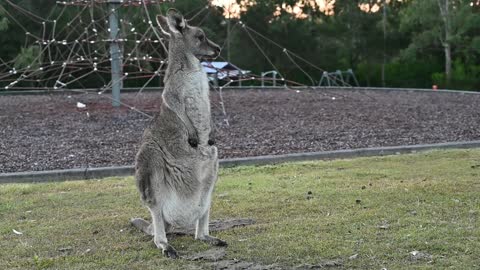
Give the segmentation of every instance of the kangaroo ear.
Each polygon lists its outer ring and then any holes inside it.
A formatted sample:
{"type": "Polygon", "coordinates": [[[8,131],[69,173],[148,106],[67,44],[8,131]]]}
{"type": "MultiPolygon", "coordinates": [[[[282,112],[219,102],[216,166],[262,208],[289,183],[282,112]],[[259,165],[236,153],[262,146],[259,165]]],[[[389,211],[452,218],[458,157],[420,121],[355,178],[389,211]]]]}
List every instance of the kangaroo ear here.
{"type": "Polygon", "coordinates": [[[172,8],[167,11],[167,21],[169,28],[172,33],[183,33],[183,30],[187,27],[187,23],[183,16],[175,9],[172,8]]]}
{"type": "Polygon", "coordinates": [[[170,37],[170,35],[168,31],[169,29],[168,21],[166,17],[162,15],[157,15],[156,18],[157,23],[161,31],[163,36],[168,37],[166,38],[170,37]]]}

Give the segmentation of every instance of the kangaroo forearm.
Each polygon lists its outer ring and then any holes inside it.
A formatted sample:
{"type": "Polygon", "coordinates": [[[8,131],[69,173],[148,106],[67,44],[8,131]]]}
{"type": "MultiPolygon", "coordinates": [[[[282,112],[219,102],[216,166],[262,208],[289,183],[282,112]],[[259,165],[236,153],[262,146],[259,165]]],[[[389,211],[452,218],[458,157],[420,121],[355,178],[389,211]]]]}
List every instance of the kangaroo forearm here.
{"type": "Polygon", "coordinates": [[[215,139],[216,134],[213,120],[211,117],[210,124],[210,130],[208,142],[209,145],[214,145],[216,142],[216,137],[215,139]]]}
{"type": "Polygon", "coordinates": [[[181,123],[186,129],[188,134],[189,139],[194,139],[198,140],[198,136],[197,131],[193,123],[189,117],[188,116],[185,107],[186,106],[182,103],[177,103],[175,99],[174,100],[167,102],[163,101],[166,103],[164,105],[177,116],[181,123]]]}
{"type": "Polygon", "coordinates": [[[183,123],[185,127],[186,128],[190,138],[192,136],[197,136],[197,132],[195,127],[193,123],[186,113],[182,113],[184,114],[179,114],[179,117],[183,123]]]}

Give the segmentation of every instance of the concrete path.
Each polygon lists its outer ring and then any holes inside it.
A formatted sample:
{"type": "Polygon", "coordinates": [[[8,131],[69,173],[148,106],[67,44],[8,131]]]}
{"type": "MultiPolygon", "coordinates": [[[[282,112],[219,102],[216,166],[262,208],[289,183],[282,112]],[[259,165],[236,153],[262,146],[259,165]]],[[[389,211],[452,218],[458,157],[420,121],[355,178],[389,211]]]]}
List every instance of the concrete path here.
{"type": "MultiPolygon", "coordinates": [[[[316,160],[323,160],[362,157],[375,156],[395,155],[437,149],[457,149],[480,148],[480,141],[472,141],[468,142],[457,142],[433,144],[412,145],[406,146],[381,147],[331,151],[303,153],[280,155],[274,155],[220,160],[220,167],[226,167],[273,164],[288,162],[316,160]]],[[[107,177],[122,176],[130,176],[134,174],[134,166],[121,166],[119,167],[87,168],[30,172],[8,173],[0,174],[0,184],[11,183],[34,183],[60,181],[82,180],[91,179],[99,179],[107,177]]]]}

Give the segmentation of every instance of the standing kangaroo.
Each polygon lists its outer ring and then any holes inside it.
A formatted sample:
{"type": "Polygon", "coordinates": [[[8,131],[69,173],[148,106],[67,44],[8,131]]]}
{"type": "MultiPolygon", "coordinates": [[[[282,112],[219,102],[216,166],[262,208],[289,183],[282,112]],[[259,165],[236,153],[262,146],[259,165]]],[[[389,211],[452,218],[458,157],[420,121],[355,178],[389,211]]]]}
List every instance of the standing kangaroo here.
{"type": "Polygon", "coordinates": [[[154,243],[168,257],[177,258],[177,251],[167,243],[166,233],[171,226],[196,228],[195,238],[216,245],[226,245],[225,241],[209,236],[209,213],[211,198],[218,172],[218,158],[214,138],[210,108],[208,79],[200,63],[199,58],[208,57],[215,58],[220,54],[220,48],[206,37],[202,29],[189,26],[181,14],[174,9],[170,9],[165,17],[158,14],[157,21],[163,34],[169,39],[168,66],[164,80],[165,85],[159,114],[154,118],[144,133],[141,146],[136,157],[136,182],[141,198],[151,213],[152,225],[142,219],[132,219],[132,224],[141,230],[154,236],[154,243]]]}

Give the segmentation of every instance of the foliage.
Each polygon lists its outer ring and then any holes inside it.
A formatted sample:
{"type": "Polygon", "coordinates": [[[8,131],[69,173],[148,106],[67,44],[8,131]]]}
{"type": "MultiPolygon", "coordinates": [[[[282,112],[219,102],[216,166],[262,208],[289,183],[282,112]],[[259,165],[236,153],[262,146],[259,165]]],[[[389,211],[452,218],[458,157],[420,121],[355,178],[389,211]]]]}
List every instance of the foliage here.
{"type": "MultiPolygon", "coordinates": [[[[330,71],[353,69],[363,86],[382,86],[381,72],[385,60],[386,86],[429,87],[435,83],[442,87],[479,90],[480,78],[477,73],[480,56],[480,14],[478,6],[470,6],[470,0],[447,0],[451,8],[448,16],[450,23],[448,39],[445,39],[445,25],[441,15],[437,0],[390,1],[385,8],[380,2],[378,12],[366,12],[359,9],[360,4],[374,4],[379,1],[363,0],[336,0],[332,13],[320,10],[314,1],[303,1],[302,16],[298,16],[290,10],[299,1],[293,0],[257,0],[242,13],[240,18],[225,19],[223,8],[209,5],[209,1],[180,0],[150,7],[151,21],[157,12],[165,12],[168,7],[176,7],[189,18],[198,14],[190,23],[203,27],[210,38],[222,46],[223,50],[220,60],[229,60],[238,66],[256,74],[276,68],[285,78],[307,84],[318,83],[323,69],[330,71]],[[444,47],[446,43],[451,44],[452,72],[450,84],[446,84],[445,71],[444,47]],[[273,42],[267,40],[248,29],[253,29],[273,42]],[[288,49],[290,53],[286,54],[284,48],[288,49]],[[247,26],[245,29],[240,22],[247,26]]],[[[17,59],[17,65],[26,65],[26,61],[33,53],[33,39],[25,37],[25,32],[17,22],[37,36],[41,35],[36,18],[21,14],[12,21],[8,15],[17,12],[10,4],[0,0],[0,41],[2,45],[0,57],[4,62],[17,59]]],[[[57,23],[58,29],[66,28],[71,32],[73,26],[67,27],[67,22],[79,12],[82,7],[55,8],[55,1],[43,0],[24,0],[19,3],[22,7],[38,16],[56,18],[62,11],[64,15],[57,23]]],[[[141,33],[145,27],[139,7],[122,8],[122,16],[141,33]]],[[[135,47],[139,54],[148,50],[149,46],[137,46],[131,42],[125,42],[124,49],[129,50],[135,47]]],[[[88,77],[78,82],[78,86],[87,86],[96,80],[88,77]]],[[[128,81],[129,86],[142,86],[145,80],[128,81]]],[[[142,67],[156,69],[160,65],[153,63],[142,67]]],[[[68,37],[68,31],[59,34],[58,39],[68,37]]],[[[106,53],[107,48],[99,46],[97,50],[101,53],[106,53]]],[[[100,15],[98,10],[93,10],[94,16],[100,15]]]]}
{"type": "MultiPolygon", "coordinates": [[[[452,73],[451,84],[457,86],[461,89],[466,89],[471,90],[480,89],[480,82],[478,79],[480,76],[480,65],[470,65],[462,63],[460,59],[457,59],[454,63],[452,73]]],[[[447,85],[445,74],[437,72],[432,74],[432,79],[435,84],[440,85],[447,85]]]]}
{"type": "Polygon", "coordinates": [[[35,45],[31,45],[33,46],[26,47],[22,47],[19,54],[17,56],[15,60],[14,66],[16,69],[27,68],[27,67],[31,68],[35,68],[39,66],[40,56],[40,48],[35,45]]]}
{"type": "MultiPolygon", "coordinates": [[[[397,58],[389,62],[385,67],[387,76],[386,77],[386,85],[390,87],[411,88],[418,87],[427,89],[432,87],[432,81],[437,82],[431,78],[432,74],[441,74],[444,79],[444,75],[442,72],[442,65],[440,61],[434,57],[430,57],[430,59],[401,59],[397,58]]],[[[377,86],[381,85],[381,77],[377,75],[381,73],[381,64],[377,63],[361,62],[357,67],[356,71],[361,85],[370,86],[377,86]]]]}
{"type": "Polygon", "coordinates": [[[456,74],[452,71],[449,76],[449,70],[453,68],[447,62],[445,68],[444,75],[438,74],[433,74],[434,82],[442,87],[458,87],[464,89],[473,89],[478,82],[478,77],[468,77],[466,72],[462,69],[464,64],[468,62],[473,58],[478,60],[480,56],[475,48],[475,40],[478,33],[478,25],[480,25],[480,15],[476,13],[470,4],[471,0],[424,0],[420,1],[412,1],[400,14],[401,19],[400,28],[403,32],[411,33],[412,37],[410,45],[402,51],[403,58],[415,59],[421,54],[432,54],[432,51],[440,52],[445,49],[446,61],[452,61],[446,58],[452,58],[455,63],[456,74]],[[446,49],[451,51],[452,56],[447,55],[446,49]]]}
{"type": "Polygon", "coordinates": [[[7,18],[5,16],[4,18],[4,13],[0,8],[0,32],[8,29],[9,22],[7,18]]]}

